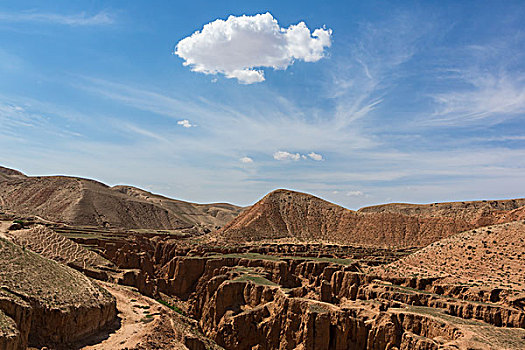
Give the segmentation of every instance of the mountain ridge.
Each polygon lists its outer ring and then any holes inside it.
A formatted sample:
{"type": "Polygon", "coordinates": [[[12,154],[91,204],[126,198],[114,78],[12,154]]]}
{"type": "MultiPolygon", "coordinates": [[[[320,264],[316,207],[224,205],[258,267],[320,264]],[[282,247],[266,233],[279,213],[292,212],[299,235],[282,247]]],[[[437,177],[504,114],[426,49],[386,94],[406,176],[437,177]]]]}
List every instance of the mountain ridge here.
{"type": "Polygon", "coordinates": [[[215,229],[227,223],[241,211],[240,207],[226,203],[198,204],[172,199],[130,186],[110,186],[95,180],[66,176],[27,176],[15,170],[2,167],[0,171],[0,206],[20,215],[38,215],[48,220],[78,225],[117,227],[131,229],[140,228],[159,229],[185,229],[196,227],[204,233],[215,229]]]}
{"type": "Polygon", "coordinates": [[[362,208],[357,211],[350,210],[309,194],[283,189],[279,189],[269,193],[251,207],[246,210],[216,233],[219,238],[246,241],[290,238],[304,240],[317,240],[350,244],[389,246],[423,246],[456,233],[482,226],[510,221],[524,211],[525,199],[489,201],[454,202],[421,205],[397,203],[362,208]]]}

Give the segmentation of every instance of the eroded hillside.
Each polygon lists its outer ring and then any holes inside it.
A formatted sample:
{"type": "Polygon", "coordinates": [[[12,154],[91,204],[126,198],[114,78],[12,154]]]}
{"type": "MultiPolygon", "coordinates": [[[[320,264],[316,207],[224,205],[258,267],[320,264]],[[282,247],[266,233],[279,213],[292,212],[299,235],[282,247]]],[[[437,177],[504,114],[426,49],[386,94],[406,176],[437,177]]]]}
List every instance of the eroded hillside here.
{"type": "Polygon", "coordinates": [[[8,240],[3,231],[5,227],[0,227],[0,331],[5,335],[0,337],[0,344],[4,343],[2,349],[24,349],[28,346],[50,346],[67,349],[69,344],[97,332],[116,321],[115,299],[109,293],[82,274],[68,267],[43,257],[8,240]]]}

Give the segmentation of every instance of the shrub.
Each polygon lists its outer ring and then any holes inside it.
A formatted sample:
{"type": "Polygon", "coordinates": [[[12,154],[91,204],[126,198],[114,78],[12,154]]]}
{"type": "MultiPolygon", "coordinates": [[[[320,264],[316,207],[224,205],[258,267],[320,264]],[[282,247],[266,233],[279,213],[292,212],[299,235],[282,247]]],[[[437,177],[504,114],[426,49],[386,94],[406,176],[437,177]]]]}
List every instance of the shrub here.
{"type": "Polygon", "coordinates": [[[158,299],[157,301],[162,304],[166,306],[176,312],[182,315],[184,315],[184,311],[178,307],[169,303],[168,302],[161,299],[158,299]]]}

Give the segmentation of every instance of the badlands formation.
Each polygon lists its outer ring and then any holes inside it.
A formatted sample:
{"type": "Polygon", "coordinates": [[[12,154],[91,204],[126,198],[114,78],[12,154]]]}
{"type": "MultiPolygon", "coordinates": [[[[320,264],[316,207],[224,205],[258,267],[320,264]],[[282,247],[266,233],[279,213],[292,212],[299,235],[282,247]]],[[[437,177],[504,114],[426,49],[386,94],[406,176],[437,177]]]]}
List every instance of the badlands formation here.
{"type": "Polygon", "coordinates": [[[464,349],[525,349],[525,199],[425,204],[389,204],[352,211],[307,194],[284,190],[273,191],[248,209],[228,204],[195,204],[166,198],[129,186],[110,187],[95,181],[69,177],[29,177],[13,169],[0,168],[0,349],[335,349],[405,350],[464,349]]]}

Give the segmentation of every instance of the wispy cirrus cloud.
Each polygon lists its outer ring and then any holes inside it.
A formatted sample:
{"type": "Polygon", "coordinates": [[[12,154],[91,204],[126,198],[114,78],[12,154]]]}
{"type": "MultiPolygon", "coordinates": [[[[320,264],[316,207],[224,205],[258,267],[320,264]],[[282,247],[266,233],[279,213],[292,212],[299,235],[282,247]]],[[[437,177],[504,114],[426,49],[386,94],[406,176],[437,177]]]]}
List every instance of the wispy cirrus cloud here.
{"type": "Polygon", "coordinates": [[[521,31],[507,32],[497,37],[462,45],[453,50],[443,47],[437,54],[442,56],[441,60],[447,62],[447,66],[440,65],[438,69],[429,72],[436,84],[434,91],[424,92],[430,99],[432,110],[420,119],[421,124],[432,127],[467,127],[475,125],[485,125],[492,126],[520,116],[525,114],[525,75],[523,71],[525,36],[521,31]]]}
{"type": "Polygon", "coordinates": [[[141,136],[144,136],[163,143],[168,144],[170,143],[170,141],[158,133],[154,132],[151,131],[144,128],[128,122],[123,124],[120,122],[115,121],[115,124],[120,128],[126,131],[128,131],[141,136]]]}
{"type": "Polygon", "coordinates": [[[345,128],[365,118],[381,107],[388,90],[396,85],[403,73],[400,67],[412,59],[418,51],[418,47],[422,38],[431,31],[431,24],[426,24],[406,13],[399,13],[391,19],[377,23],[365,22],[360,24],[359,34],[348,46],[347,54],[339,57],[333,70],[333,77],[328,87],[329,97],[335,100],[336,106],[334,121],[339,128],[345,128]]]}
{"type": "Polygon", "coordinates": [[[53,118],[65,120],[59,115],[52,113],[51,109],[43,110],[42,107],[46,104],[40,104],[36,101],[31,99],[12,99],[0,94],[0,126],[0,136],[26,137],[30,136],[40,140],[46,137],[78,137],[80,134],[66,127],[62,127],[55,125],[53,118]]]}
{"type": "Polygon", "coordinates": [[[506,119],[525,114],[525,75],[515,74],[510,74],[506,72],[469,72],[459,74],[458,79],[465,83],[468,87],[444,93],[435,94],[431,96],[438,107],[427,123],[431,125],[451,126],[466,125],[482,121],[494,124],[506,119]]]}
{"type": "Polygon", "coordinates": [[[22,11],[20,12],[0,12],[0,21],[16,23],[26,23],[30,22],[37,23],[53,24],[73,26],[91,26],[110,25],[116,22],[113,15],[106,11],[102,11],[92,15],[90,15],[84,12],[73,14],[64,14],[28,11],[22,11]]]}
{"type": "Polygon", "coordinates": [[[346,196],[353,197],[358,197],[366,195],[361,191],[357,190],[353,190],[355,191],[350,191],[346,192],[346,196]]]}
{"type": "Polygon", "coordinates": [[[341,130],[332,122],[324,120],[309,120],[304,117],[305,111],[281,96],[272,93],[259,94],[248,102],[243,101],[243,108],[234,108],[229,104],[208,101],[202,98],[175,96],[140,87],[99,79],[81,77],[74,83],[76,87],[115,102],[140,110],[158,115],[177,119],[177,123],[181,121],[181,116],[185,116],[191,125],[199,125],[198,130],[207,134],[207,142],[204,144],[198,140],[184,140],[198,149],[207,147],[216,152],[226,152],[237,159],[240,152],[265,153],[272,156],[276,149],[293,149],[304,155],[318,149],[311,159],[322,157],[319,153],[329,150],[368,148],[374,144],[370,139],[360,133],[360,129],[341,130]]]}

